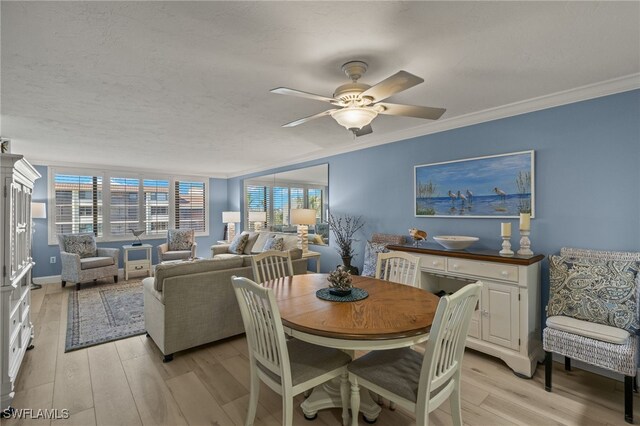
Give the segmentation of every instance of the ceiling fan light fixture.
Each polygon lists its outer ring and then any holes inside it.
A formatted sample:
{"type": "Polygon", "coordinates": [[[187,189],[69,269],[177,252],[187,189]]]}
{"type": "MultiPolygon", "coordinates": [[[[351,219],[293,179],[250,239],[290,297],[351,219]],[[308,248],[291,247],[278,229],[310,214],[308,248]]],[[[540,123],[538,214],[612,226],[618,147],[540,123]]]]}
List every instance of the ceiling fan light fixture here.
{"type": "Polygon", "coordinates": [[[342,126],[349,130],[354,128],[358,130],[372,122],[378,115],[378,111],[374,108],[360,107],[345,107],[347,108],[340,109],[331,113],[332,117],[342,126]]]}

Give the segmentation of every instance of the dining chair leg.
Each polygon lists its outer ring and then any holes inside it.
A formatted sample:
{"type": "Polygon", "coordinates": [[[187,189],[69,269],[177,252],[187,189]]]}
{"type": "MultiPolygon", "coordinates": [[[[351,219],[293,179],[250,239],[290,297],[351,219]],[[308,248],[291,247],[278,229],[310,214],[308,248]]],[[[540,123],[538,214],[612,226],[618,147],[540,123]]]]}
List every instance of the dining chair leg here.
{"type": "Polygon", "coordinates": [[[624,402],[625,410],[625,421],[628,423],[633,423],[633,376],[625,376],[624,402]]]}
{"type": "Polygon", "coordinates": [[[571,358],[565,356],[565,370],[567,371],[571,371],[571,358]]]}
{"type": "Polygon", "coordinates": [[[250,387],[249,404],[245,426],[250,426],[254,424],[258,404],[260,387],[260,381],[252,362],[250,365],[250,387]]]}
{"type": "Polygon", "coordinates": [[[288,426],[293,426],[293,409],[294,405],[293,396],[287,393],[282,395],[283,405],[283,425],[288,426]]]}
{"type": "Polygon", "coordinates": [[[342,422],[343,426],[348,426],[349,422],[349,393],[350,387],[348,377],[348,372],[345,371],[341,376],[340,391],[341,400],[342,406],[342,422]]]}
{"type": "Polygon", "coordinates": [[[351,385],[351,396],[350,400],[352,421],[351,424],[353,426],[358,426],[358,420],[360,408],[360,391],[359,386],[357,382],[357,379],[353,378],[351,385]]]}
{"type": "Polygon", "coordinates": [[[454,388],[450,396],[451,414],[454,426],[462,426],[461,400],[460,387],[460,371],[459,369],[454,378],[454,388]]]}
{"type": "Polygon", "coordinates": [[[635,377],[634,375],[633,384],[633,389],[635,393],[638,393],[638,376],[637,371],[635,377]]]}
{"type": "Polygon", "coordinates": [[[551,392],[552,386],[552,352],[545,351],[545,390],[549,392],[551,392]]]}

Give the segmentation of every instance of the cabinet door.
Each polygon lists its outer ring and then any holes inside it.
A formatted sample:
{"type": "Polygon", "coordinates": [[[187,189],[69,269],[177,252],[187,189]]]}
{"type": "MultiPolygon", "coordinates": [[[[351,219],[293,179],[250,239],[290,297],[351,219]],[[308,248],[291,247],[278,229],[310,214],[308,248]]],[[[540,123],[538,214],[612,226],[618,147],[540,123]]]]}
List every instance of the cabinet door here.
{"type": "Polygon", "coordinates": [[[484,284],[482,292],[481,306],[482,322],[482,340],[515,350],[519,350],[519,311],[518,288],[514,286],[496,283],[489,281],[483,281],[484,284]]]}

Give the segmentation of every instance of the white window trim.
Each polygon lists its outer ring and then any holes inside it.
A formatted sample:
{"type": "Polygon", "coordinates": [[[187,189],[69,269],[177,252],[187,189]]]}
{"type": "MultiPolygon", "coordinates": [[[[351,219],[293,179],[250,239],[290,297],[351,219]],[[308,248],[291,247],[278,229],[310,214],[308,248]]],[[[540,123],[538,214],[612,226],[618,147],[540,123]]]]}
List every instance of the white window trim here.
{"type": "MultiPolygon", "coordinates": [[[[161,180],[169,180],[169,193],[168,197],[169,207],[169,229],[173,229],[175,225],[175,181],[184,181],[203,182],[205,198],[205,232],[195,232],[195,237],[204,237],[210,235],[210,209],[209,178],[201,176],[148,174],[141,174],[135,171],[118,169],[112,170],[101,170],[73,167],[53,167],[49,166],[47,187],[48,245],[58,245],[55,222],[56,202],[55,197],[54,180],[56,174],[98,176],[102,178],[102,222],[103,236],[95,238],[97,242],[131,242],[136,238],[132,235],[112,236],[110,226],[110,179],[114,177],[139,179],[141,186],[144,179],[161,180]]],[[[140,240],[156,240],[166,238],[166,234],[148,235],[146,233],[140,236],[140,240]]],[[[143,195],[139,198],[140,208],[140,223],[144,222],[143,213],[143,195]]]]}

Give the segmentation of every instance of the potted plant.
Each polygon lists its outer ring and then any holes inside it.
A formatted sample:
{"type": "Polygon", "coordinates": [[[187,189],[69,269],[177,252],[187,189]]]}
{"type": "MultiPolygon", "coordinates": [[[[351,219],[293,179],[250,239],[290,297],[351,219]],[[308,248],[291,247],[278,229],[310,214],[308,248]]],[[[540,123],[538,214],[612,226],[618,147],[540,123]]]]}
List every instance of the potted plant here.
{"type": "Polygon", "coordinates": [[[351,216],[347,215],[341,216],[333,216],[330,212],[328,222],[330,230],[333,232],[336,242],[338,246],[337,249],[343,261],[345,268],[351,273],[357,275],[358,271],[357,267],[351,266],[351,262],[352,258],[355,253],[352,244],[355,240],[354,236],[364,225],[364,223],[361,216],[351,216]]]}

